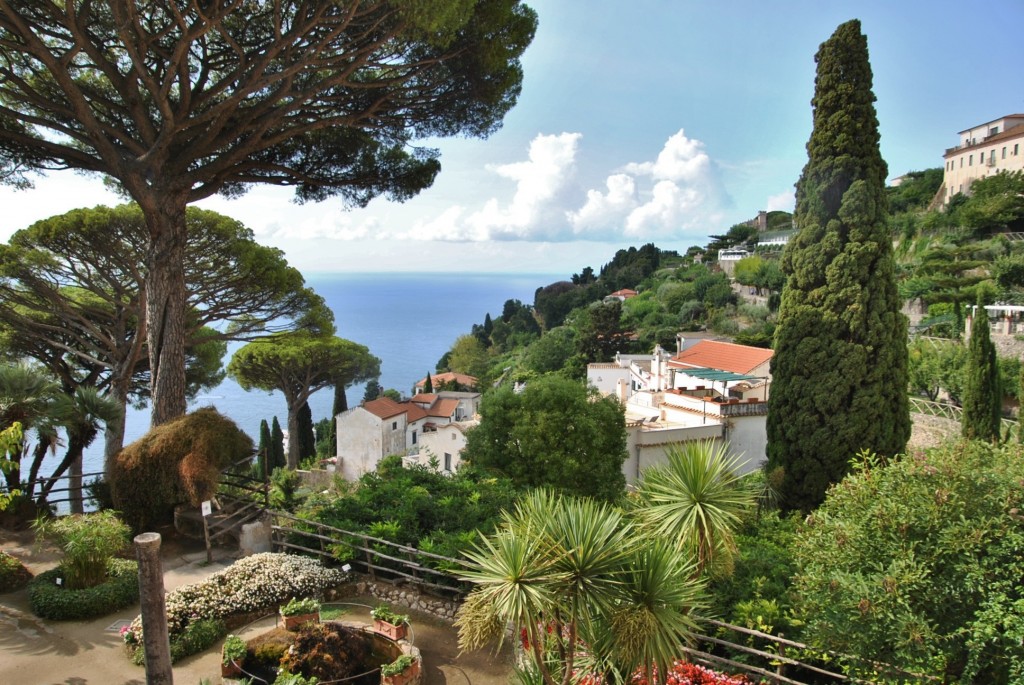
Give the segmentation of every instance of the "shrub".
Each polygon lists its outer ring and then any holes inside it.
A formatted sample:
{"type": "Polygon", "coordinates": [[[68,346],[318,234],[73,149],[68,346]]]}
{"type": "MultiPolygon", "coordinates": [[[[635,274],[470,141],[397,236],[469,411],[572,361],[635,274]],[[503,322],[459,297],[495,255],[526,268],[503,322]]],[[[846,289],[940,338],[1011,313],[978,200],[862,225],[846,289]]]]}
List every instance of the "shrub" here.
{"type": "Polygon", "coordinates": [[[137,563],[131,560],[111,559],[107,562],[107,580],[101,584],[82,589],[71,589],[64,584],[58,585],[57,578],[64,579],[63,570],[58,568],[46,571],[36,576],[29,585],[29,598],[32,612],[42,618],[54,620],[80,620],[105,615],[135,603],[139,596],[137,563]]]}
{"type": "Polygon", "coordinates": [[[415,660],[411,655],[403,654],[390,663],[381,666],[381,675],[387,677],[397,675],[403,672],[413,664],[415,660]]]}
{"type": "MultiPolygon", "coordinates": [[[[167,594],[166,607],[169,634],[172,642],[182,635],[191,623],[203,619],[226,620],[232,616],[273,609],[290,598],[299,595],[320,595],[327,589],[340,584],[349,578],[346,573],[325,567],[314,559],[279,553],[264,553],[250,556],[238,561],[222,571],[213,574],[202,582],[180,587],[167,594]]],[[[129,629],[137,645],[142,643],[141,617],[136,617],[129,629]]],[[[194,652],[171,655],[178,658],[194,652]]],[[[214,640],[224,635],[224,630],[214,640]]]]}
{"type": "MultiPolygon", "coordinates": [[[[803,635],[816,646],[895,666],[901,670],[942,677],[945,682],[1024,683],[1024,555],[1024,527],[1020,513],[1024,508],[1024,445],[998,447],[976,441],[950,444],[882,467],[871,455],[862,455],[853,473],[830,490],[824,505],[809,518],[794,548],[800,569],[795,586],[807,624],[803,635]]],[[[902,673],[875,674],[876,663],[850,670],[877,683],[903,679],[902,673]]]]}
{"type": "Polygon", "coordinates": [[[21,588],[31,580],[32,576],[31,574],[18,559],[4,552],[0,551],[0,593],[10,592],[21,588]]]}
{"type": "Polygon", "coordinates": [[[137,530],[171,521],[174,506],[185,502],[198,506],[215,493],[220,471],[253,452],[252,440],[230,420],[211,408],[205,408],[154,428],[142,438],[128,446],[120,453],[109,475],[112,500],[133,529],[137,530]]]}
{"type": "Polygon", "coordinates": [[[175,661],[190,655],[204,651],[213,645],[224,636],[227,631],[224,621],[217,619],[200,619],[189,623],[181,633],[173,637],[170,641],[171,659],[175,661]]]}
{"type": "Polygon", "coordinates": [[[56,543],[65,552],[60,567],[64,585],[69,589],[83,589],[106,582],[108,561],[129,546],[129,528],[111,510],[97,513],[67,516],[55,519],[38,518],[34,525],[36,535],[56,543]]]}

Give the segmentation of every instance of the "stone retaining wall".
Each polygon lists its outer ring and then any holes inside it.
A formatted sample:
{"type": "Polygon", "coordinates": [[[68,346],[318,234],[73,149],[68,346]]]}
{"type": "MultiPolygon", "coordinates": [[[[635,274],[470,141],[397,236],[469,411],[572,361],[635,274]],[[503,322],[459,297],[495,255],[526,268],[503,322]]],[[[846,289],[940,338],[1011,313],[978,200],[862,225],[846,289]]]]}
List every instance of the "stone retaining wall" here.
{"type": "Polygon", "coordinates": [[[460,602],[456,600],[445,599],[418,592],[412,587],[397,586],[393,584],[379,581],[373,581],[364,576],[355,576],[354,581],[339,589],[339,597],[352,596],[372,596],[396,608],[405,608],[425,613],[450,623],[454,621],[460,602]]]}

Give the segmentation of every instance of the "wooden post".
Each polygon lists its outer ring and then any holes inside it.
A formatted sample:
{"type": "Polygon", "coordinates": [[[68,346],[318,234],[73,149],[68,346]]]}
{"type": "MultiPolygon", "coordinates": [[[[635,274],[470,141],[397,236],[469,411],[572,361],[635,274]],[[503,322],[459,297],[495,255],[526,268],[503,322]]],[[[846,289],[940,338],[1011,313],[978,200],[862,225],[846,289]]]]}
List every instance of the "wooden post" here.
{"type": "Polygon", "coordinates": [[[160,554],[161,536],[157,533],[141,533],[134,538],[139,569],[139,582],[146,678],[147,685],[173,685],[173,672],[171,666],[169,636],[166,615],[163,575],[160,554]]]}

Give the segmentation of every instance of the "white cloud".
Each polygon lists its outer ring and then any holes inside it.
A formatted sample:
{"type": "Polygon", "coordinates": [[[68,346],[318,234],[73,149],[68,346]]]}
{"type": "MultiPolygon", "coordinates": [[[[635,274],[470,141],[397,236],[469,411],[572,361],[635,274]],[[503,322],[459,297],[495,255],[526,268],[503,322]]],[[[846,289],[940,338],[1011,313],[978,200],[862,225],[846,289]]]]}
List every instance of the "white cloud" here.
{"type": "Polygon", "coordinates": [[[279,220],[265,226],[263,232],[275,241],[288,240],[303,240],[326,239],[340,241],[348,241],[359,240],[373,237],[378,238],[387,237],[379,229],[379,223],[375,217],[369,217],[358,223],[352,219],[352,215],[339,215],[338,213],[326,212],[297,220],[293,220],[283,224],[279,220]]]}
{"type": "Polygon", "coordinates": [[[668,139],[654,161],[632,162],[606,179],[607,192],[588,190],[586,203],[577,211],[566,213],[575,233],[592,238],[603,236],[609,238],[624,236],[637,239],[680,238],[684,233],[711,232],[721,220],[721,210],[725,194],[718,179],[715,167],[702,142],[688,137],[682,129],[668,139]]]}
{"type": "Polygon", "coordinates": [[[793,212],[795,205],[795,191],[789,190],[775,195],[769,196],[766,203],[766,211],[772,211],[782,210],[781,211],[793,212]]]}

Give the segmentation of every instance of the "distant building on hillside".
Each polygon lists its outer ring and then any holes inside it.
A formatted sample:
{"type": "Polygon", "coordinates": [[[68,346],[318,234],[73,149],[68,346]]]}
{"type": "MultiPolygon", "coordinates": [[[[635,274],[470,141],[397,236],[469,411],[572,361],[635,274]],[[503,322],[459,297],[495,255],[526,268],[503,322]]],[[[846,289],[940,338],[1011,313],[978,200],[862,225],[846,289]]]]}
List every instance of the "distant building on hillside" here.
{"type": "Polygon", "coordinates": [[[626,300],[637,296],[638,292],[634,290],[624,288],[611,293],[604,298],[604,302],[608,303],[614,301],[624,302],[626,300]]]}
{"type": "Polygon", "coordinates": [[[946,150],[944,156],[945,164],[941,204],[946,205],[952,197],[959,193],[969,194],[971,185],[974,181],[1000,172],[1024,170],[1024,114],[1012,114],[959,132],[960,144],[946,150]]]}
{"type": "Polygon", "coordinates": [[[645,467],[665,463],[666,450],[674,444],[696,440],[727,441],[731,453],[741,460],[744,473],[754,470],[765,460],[767,400],[769,394],[771,350],[703,338],[693,341],[680,334],[677,339],[677,352],[673,355],[657,346],[651,355],[617,355],[615,362],[588,365],[587,382],[602,394],[616,397],[625,408],[628,457],[622,468],[629,484],[635,483],[645,467]]]}
{"type": "MultiPolygon", "coordinates": [[[[431,380],[432,386],[435,391],[441,390],[448,386],[453,386],[465,391],[471,391],[476,389],[478,385],[478,378],[466,374],[451,372],[444,372],[442,373],[431,374],[431,380]]],[[[426,383],[426,377],[416,382],[413,389],[414,394],[420,393],[424,390],[426,383]]]]}
{"type": "Polygon", "coordinates": [[[730,278],[734,275],[737,262],[751,255],[749,251],[742,249],[733,248],[719,251],[718,256],[718,262],[720,267],[730,278]]]}

